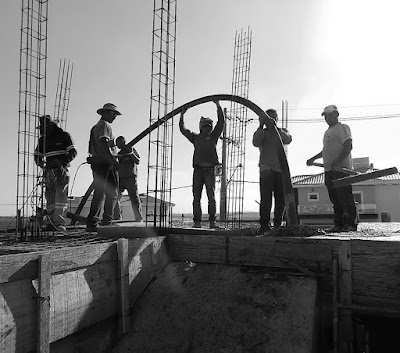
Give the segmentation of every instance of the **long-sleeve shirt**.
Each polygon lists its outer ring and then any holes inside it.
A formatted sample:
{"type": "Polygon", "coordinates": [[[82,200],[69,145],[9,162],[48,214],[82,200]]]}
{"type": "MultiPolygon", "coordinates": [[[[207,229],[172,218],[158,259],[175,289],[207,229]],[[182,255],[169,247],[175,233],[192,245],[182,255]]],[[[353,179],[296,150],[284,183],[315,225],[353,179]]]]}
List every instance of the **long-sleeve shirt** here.
{"type": "MultiPolygon", "coordinates": [[[[264,170],[270,170],[278,172],[282,172],[281,171],[279,160],[279,153],[278,148],[282,148],[277,145],[281,143],[280,142],[275,135],[274,137],[275,132],[271,132],[266,128],[258,128],[254,134],[252,142],[254,146],[259,148],[260,152],[259,164],[260,172],[264,170]]],[[[292,136],[286,131],[282,129],[278,128],[278,131],[283,143],[286,144],[290,144],[292,140],[292,136]]]]}
{"type": "Polygon", "coordinates": [[[193,162],[192,163],[193,167],[200,166],[213,166],[219,164],[219,162],[216,147],[219,138],[222,133],[224,126],[224,116],[221,107],[218,107],[218,120],[216,125],[214,129],[208,134],[202,134],[204,133],[197,134],[192,132],[184,126],[182,117],[179,122],[179,127],[181,132],[194,146],[193,162]]]}
{"type": "Polygon", "coordinates": [[[51,169],[54,165],[57,168],[61,166],[68,167],[70,162],[76,157],[77,153],[76,147],[69,133],[57,127],[53,133],[47,133],[46,136],[41,136],[39,139],[38,144],[35,150],[34,160],[37,165],[41,165],[43,162],[43,158],[46,157],[46,167],[51,169]]]}

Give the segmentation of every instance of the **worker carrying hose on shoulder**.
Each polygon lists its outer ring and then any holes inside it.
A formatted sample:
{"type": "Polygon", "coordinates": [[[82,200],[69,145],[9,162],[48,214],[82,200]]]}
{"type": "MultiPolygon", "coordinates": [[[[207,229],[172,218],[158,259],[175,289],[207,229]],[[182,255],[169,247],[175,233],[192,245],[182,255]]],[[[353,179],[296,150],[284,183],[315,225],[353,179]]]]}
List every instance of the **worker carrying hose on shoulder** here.
{"type": "Polygon", "coordinates": [[[179,123],[180,132],[194,145],[193,164],[193,182],[192,186],[193,198],[193,219],[195,228],[201,228],[202,211],[201,206],[201,199],[203,187],[205,184],[208,200],[208,211],[210,228],[217,228],[215,221],[216,210],[215,189],[215,167],[219,162],[216,148],[218,140],[223,131],[224,123],[224,117],[223,112],[218,100],[213,100],[217,107],[218,122],[213,130],[213,120],[207,117],[201,117],[199,124],[200,133],[195,133],[185,128],[184,121],[184,116],[186,109],[182,110],[179,123]]]}
{"type": "Polygon", "coordinates": [[[46,230],[51,231],[65,231],[67,203],[68,198],[69,170],[70,162],[77,156],[77,151],[70,135],[56,124],[49,115],[39,116],[39,128],[40,137],[34,155],[34,161],[43,171],[45,187],[45,193],[48,223],[46,225],[46,230]]]}
{"type": "MultiPolygon", "coordinates": [[[[272,197],[274,196],[275,203],[274,214],[274,227],[277,228],[281,226],[285,205],[285,199],[281,168],[279,160],[278,144],[282,144],[280,140],[286,145],[292,143],[292,137],[286,128],[277,128],[280,139],[275,134],[268,126],[275,125],[278,120],[278,115],[276,109],[269,109],[266,111],[267,117],[263,116],[260,117],[260,123],[256,131],[254,132],[252,142],[254,146],[259,148],[260,152],[259,164],[260,176],[260,227],[258,231],[259,236],[272,229],[269,226],[272,203],[272,197]],[[270,124],[265,119],[270,119],[270,124]]],[[[273,126],[273,130],[277,127],[273,126]]]]}

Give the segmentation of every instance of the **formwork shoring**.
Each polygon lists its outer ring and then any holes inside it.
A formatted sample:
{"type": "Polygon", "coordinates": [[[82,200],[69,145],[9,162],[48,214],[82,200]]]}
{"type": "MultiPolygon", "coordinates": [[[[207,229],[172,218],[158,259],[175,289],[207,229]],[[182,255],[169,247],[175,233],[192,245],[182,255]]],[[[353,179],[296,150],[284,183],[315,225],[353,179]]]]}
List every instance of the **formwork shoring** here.
{"type": "MultiPolygon", "coordinates": [[[[176,34],[176,16],[177,0],[154,0],[153,20],[151,86],[149,127],[174,108],[175,72],[176,34]]],[[[150,223],[156,226],[170,226],[172,219],[172,210],[169,206],[171,202],[172,164],[173,129],[173,120],[164,123],[149,134],[148,155],[146,208],[145,212],[146,224],[150,223]]]]}
{"type": "MultiPolygon", "coordinates": [[[[243,216],[244,187],[245,165],[245,150],[247,125],[249,124],[247,107],[232,101],[226,121],[227,125],[226,129],[227,133],[226,139],[227,147],[226,170],[227,185],[226,196],[226,216],[225,221],[230,228],[240,228],[243,216]]],[[[242,29],[239,33],[235,32],[235,40],[233,64],[232,94],[247,98],[249,93],[249,86],[252,32],[248,27],[247,32],[242,29]]]]}
{"type": "Polygon", "coordinates": [[[73,71],[73,64],[65,59],[60,59],[59,66],[58,81],[56,91],[54,114],[53,118],[62,129],[66,130],[71,88],[71,84],[73,71]]]}
{"type": "Polygon", "coordinates": [[[45,207],[43,197],[44,192],[41,178],[38,168],[34,163],[34,152],[38,141],[39,135],[37,128],[39,115],[45,115],[47,66],[47,26],[48,0],[22,0],[21,34],[20,43],[19,97],[18,139],[17,162],[17,198],[16,202],[17,222],[17,232],[23,240],[29,232],[32,237],[37,235],[40,230],[38,223],[37,213],[45,207]]]}

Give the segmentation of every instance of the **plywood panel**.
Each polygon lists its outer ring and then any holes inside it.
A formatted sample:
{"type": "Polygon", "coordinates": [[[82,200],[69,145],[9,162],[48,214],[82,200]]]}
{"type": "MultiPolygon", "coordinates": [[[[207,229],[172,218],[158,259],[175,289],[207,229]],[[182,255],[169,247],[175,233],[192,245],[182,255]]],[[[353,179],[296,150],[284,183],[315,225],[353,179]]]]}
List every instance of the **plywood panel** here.
{"type": "Polygon", "coordinates": [[[30,280],[21,280],[4,284],[0,284],[0,352],[5,352],[9,353],[18,352],[28,352],[36,349],[37,314],[36,299],[36,292],[30,280]]]}
{"type": "Polygon", "coordinates": [[[227,259],[227,236],[201,235],[173,235],[169,235],[167,239],[168,251],[174,261],[184,261],[218,263],[226,263],[227,259]]]}
{"type": "Polygon", "coordinates": [[[355,240],[351,241],[352,261],[352,270],[353,292],[358,295],[371,296],[394,299],[398,299],[400,291],[400,243],[394,242],[375,242],[355,240]]]}

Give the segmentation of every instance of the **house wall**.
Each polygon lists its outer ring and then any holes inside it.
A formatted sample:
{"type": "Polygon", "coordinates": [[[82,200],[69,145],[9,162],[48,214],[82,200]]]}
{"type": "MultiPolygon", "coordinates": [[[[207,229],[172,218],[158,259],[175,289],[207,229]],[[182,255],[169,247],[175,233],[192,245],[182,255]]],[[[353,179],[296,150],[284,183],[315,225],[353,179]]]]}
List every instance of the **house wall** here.
{"type": "Polygon", "coordinates": [[[391,213],[391,222],[400,222],[400,185],[396,184],[389,185],[376,185],[376,201],[379,217],[381,221],[381,217],[382,213],[391,213]]]}

